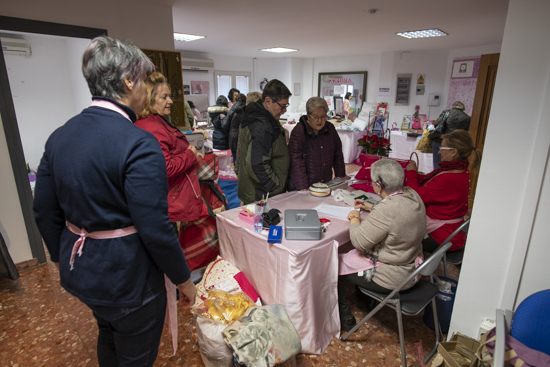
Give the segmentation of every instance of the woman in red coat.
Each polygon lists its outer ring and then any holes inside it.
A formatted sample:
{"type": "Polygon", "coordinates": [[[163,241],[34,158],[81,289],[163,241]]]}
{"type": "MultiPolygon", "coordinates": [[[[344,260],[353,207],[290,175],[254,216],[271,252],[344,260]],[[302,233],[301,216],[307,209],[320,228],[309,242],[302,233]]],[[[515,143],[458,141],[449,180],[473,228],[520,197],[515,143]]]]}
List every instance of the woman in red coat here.
{"type": "Polygon", "coordinates": [[[185,136],[164,117],[170,115],[170,108],[173,102],[170,97],[170,88],[164,76],[158,72],[154,72],[146,80],[148,95],[143,112],[139,114],[135,125],[153,134],[159,142],[165,158],[169,190],[167,198],[169,205],[168,212],[171,222],[175,224],[175,229],[179,228],[178,222],[197,220],[200,216],[203,203],[195,165],[197,153],[195,147],[190,145],[185,136]]]}
{"type": "MultiPolygon", "coordinates": [[[[481,156],[474,144],[472,138],[466,130],[456,130],[449,134],[444,136],[439,152],[441,156],[441,162],[439,168],[426,175],[418,175],[416,163],[412,161],[406,168],[406,185],[418,192],[426,207],[428,237],[423,240],[423,249],[427,252],[432,252],[455,230],[464,222],[463,216],[467,213],[470,175],[468,168],[469,164],[468,158],[473,151],[475,154],[471,169],[476,169],[479,165],[481,156]]],[[[463,247],[466,240],[466,233],[460,232],[454,237],[450,251],[454,251],[463,247]]]]}

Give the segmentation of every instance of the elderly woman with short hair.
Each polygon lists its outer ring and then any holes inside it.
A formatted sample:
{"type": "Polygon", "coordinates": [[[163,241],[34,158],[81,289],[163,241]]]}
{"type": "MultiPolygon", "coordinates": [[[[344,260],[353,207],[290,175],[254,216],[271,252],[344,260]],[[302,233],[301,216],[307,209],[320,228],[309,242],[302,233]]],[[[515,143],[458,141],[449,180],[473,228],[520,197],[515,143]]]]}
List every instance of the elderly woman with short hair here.
{"type": "MultiPolygon", "coordinates": [[[[362,223],[359,210],[349,212],[351,243],[355,249],[341,257],[340,262],[338,290],[339,294],[339,309],[342,330],[349,331],[356,323],[347,302],[343,283],[344,279],[363,288],[380,293],[390,293],[415,270],[421,259],[422,251],[422,240],[426,232],[425,207],[420,197],[414,190],[403,186],[404,172],[400,164],[391,159],[383,159],[374,163],[371,167],[372,187],[382,200],[375,205],[357,200],[355,208],[371,211],[362,223]]],[[[410,288],[416,283],[413,279],[404,289],[410,288]]]]}
{"type": "Polygon", "coordinates": [[[289,152],[291,160],[290,167],[290,177],[297,190],[306,190],[313,183],[330,181],[334,177],[342,177],[346,176],[341,140],[333,124],[327,121],[328,106],[325,100],[319,97],[311,97],[306,104],[307,116],[302,116],[292,132],[289,143],[289,152]]]}
{"type": "Polygon", "coordinates": [[[92,310],[99,329],[97,349],[99,365],[153,365],[157,355],[164,322],[167,299],[165,284],[165,275],[178,287],[183,306],[190,306],[195,302],[196,289],[190,278],[190,271],[168,216],[166,166],[158,141],[149,133],[135,126],[136,114],[142,111],[147,94],[145,80],[154,70],[154,65],[138,47],[122,41],[103,36],[94,39],[84,53],[82,70],[93,97],[92,104],[55,131],[49,138],[38,170],[34,202],[35,218],[53,262],[59,263],[60,283],[71,294],[78,298],[92,310]]]}

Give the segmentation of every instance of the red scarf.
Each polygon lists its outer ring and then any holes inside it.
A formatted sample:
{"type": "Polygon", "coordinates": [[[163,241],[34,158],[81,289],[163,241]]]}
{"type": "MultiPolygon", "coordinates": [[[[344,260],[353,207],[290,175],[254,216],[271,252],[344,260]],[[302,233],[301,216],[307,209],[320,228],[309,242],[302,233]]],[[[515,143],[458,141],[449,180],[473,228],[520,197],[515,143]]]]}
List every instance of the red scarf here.
{"type": "Polygon", "coordinates": [[[423,180],[421,181],[419,186],[422,187],[433,178],[433,177],[442,172],[454,170],[460,170],[467,169],[469,165],[469,161],[458,160],[460,161],[443,161],[438,164],[440,168],[436,169],[429,173],[425,175],[423,180]]]}

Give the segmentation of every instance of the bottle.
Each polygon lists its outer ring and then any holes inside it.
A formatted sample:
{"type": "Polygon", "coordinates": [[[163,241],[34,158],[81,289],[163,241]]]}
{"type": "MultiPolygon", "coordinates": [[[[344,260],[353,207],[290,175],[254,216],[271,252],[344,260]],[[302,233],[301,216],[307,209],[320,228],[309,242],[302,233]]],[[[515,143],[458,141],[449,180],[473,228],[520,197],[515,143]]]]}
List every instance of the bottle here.
{"type": "Polygon", "coordinates": [[[255,207],[254,218],[254,228],[255,232],[261,232],[263,229],[263,219],[262,215],[263,211],[263,206],[260,205],[260,202],[258,202],[255,207]]]}

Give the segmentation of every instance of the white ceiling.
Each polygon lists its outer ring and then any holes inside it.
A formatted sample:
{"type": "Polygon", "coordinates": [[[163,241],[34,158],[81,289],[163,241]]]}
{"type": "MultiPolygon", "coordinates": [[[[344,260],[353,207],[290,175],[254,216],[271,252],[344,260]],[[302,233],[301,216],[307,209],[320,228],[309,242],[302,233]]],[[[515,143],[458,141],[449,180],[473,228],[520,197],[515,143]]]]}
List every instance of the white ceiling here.
{"type": "Polygon", "coordinates": [[[377,53],[389,51],[445,50],[501,43],[509,0],[356,0],[258,0],[175,0],[173,8],[174,31],[206,36],[205,39],[189,42],[175,42],[175,50],[203,52],[242,57],[293,57],[310,58],[377,53]],[[395,34],[399,32],[432,28],[439,28],[450,35],[443,37],[424,39],[406,39],[395,34]],[[277,46],[298,49],[298,52],[279,54],[262,52],[258,49],[277,46]],[[378,13],[369,14],[369,9],[378,8],[378,13]]]}

